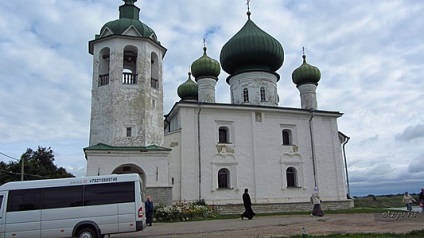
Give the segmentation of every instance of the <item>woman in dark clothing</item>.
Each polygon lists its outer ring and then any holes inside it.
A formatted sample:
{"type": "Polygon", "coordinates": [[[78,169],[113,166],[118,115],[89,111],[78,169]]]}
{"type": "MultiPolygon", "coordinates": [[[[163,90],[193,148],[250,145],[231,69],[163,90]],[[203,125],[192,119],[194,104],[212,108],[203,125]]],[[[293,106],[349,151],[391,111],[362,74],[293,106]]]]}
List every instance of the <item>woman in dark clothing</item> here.
{"type": "Polygon", "coordinates": [[[153,216],[153,206],[154,208],[153,202],[150,196],[148,196],[146,201],[145,202],[146,218],[146,223],[148,226],[152,226],[153,216]]]}
{"type": "Polygon", "coordinates": [[[247,219],[251,220],[255,214],[252,209],[251,206],[251,202],[250,195],[248,193],[248,189],[246,188],[244,193],[242,197],[244,206],[245,208],[245,212],[241,215],[242,221],[244,217],[249,218],[247,219]]]}
{"type": "Polygon", "coordinates": [[[418,199],[420,207],[421,207],[421,213],[424,213],[424,188],[422,188],[420,193],[419,195],[419,199],[418,199]]]}

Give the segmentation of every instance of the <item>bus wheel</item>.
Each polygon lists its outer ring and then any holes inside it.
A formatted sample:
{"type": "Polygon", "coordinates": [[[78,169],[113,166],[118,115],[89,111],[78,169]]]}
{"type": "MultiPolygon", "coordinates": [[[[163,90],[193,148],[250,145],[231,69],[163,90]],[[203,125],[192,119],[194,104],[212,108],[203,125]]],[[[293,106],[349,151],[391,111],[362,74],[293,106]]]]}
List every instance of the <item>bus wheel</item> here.
{"type": "Polygon", "coordinates": [[[97,238],[97,234],[94,229],[90,228],[84,228],[80,230],[77,234],[77,238],[97,238]]]}

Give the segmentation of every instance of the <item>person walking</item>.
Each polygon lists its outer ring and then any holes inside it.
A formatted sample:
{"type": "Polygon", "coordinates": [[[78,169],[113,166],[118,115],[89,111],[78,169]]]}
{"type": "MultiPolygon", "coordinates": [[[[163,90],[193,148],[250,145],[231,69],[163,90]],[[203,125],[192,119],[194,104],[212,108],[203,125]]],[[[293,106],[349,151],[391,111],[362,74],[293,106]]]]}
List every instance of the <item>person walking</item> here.
{"type": "Polygon", "coordinates": [[[424,213],[424,188],[422,188],[420,193],[419,196],[419,200],[418,198],[419,202],[419,206],[421,207],[421,213],[424,213]]]}
{"type": "Polygon", "coordinates": [[[152,226],[154,205],[151,197],[149,196],[148,196],[146,201],[145,202],[146,218],[146,223],[148,226],[152,226]]]}
{"type": "Polygon", "coordinates": [[[310,198],[310,202],[314,205],[313,207],[312,214],[310,215],[315,216],[324,216],[324,212],[322,210],[321,205],[320,205],[322,201],[321,200],[318,192],[318,188],[316,187],[315,187],[311,197],[310,198]]]}
{"type": "Polygon", "coordinates": [[[248,193],[248,189],[246,188],[243,195],[242,194],[243,204],[245,208],[245,211],[241,216],[242,221],[244,217],[249,218],[247,219],[251,220],[255,214],[252,209],[251,206],[252,205],[251,202],[250,195],[248,193]]]}
{"type": "Polygon", "coordinates": [[[411,212],[412,210],[412,204],[413,202],[416,203],[416,201],[412,196],[407,193],[409,192],[405,192],[404,196],[403,197],[403,203],[405,203],[406,207],[408,212],[411,212]]]}

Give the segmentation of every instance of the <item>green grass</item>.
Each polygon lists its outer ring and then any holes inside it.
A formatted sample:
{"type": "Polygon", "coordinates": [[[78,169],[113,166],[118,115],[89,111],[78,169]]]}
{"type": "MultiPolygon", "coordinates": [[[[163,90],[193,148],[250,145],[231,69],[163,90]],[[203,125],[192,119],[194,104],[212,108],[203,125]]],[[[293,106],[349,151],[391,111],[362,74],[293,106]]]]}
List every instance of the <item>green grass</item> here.
{"type": "MultiPolygon", "coordinates": [[[[383,233],[379,234],[380,233],[372,233],[342,234],[321,235],[309,235],[303,236],[301,235],[291,236],[291,238],[315,237],[324,238],[346,238],[344,237],[353,238],[370,238],[368,237],[377,238],[398,238],[402,237],[415,238],[420,238],[424,237],[424,230],[420,230],[418,231],[414,231],[404,234],[383,233]]],[[[272,237],[275,238],[279,238],[277,237],[272,237]]]]}
{"type": "Polygon", "coordinates": [[[370,195],[366,197],[361,197],[355,198],[355,207],[377,208],[386,208],[403,207],[405,206],[402,202],[403,195],[392,195],[376,196],[370,195]]]}

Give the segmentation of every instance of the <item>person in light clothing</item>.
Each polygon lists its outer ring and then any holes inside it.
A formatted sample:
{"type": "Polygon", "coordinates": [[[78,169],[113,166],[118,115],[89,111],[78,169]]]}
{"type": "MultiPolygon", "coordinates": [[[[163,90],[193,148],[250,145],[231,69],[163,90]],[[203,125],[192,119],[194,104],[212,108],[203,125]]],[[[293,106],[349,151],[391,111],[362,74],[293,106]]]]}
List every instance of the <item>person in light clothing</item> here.
{"type": "Polygon", "coordinates": [[[407,193],[409,192],[405,192],[404,196],[403,197],[403,203],[407,204],[406,205],[407,211],[410,212],[412,211],[412,203],[416,203],[416,201],[412,196],[407,193]]]}
{"type": "Polygon", "coordinates": [[[311,216],[324,216],[324,213],[321,208],[321,205],[320,205],[322,201],[321,200],[318,192],[318,188],[316,187],[315,187],[311,197],[310,198],[311,203],[314,204],[314,205],[311,216]]]}

